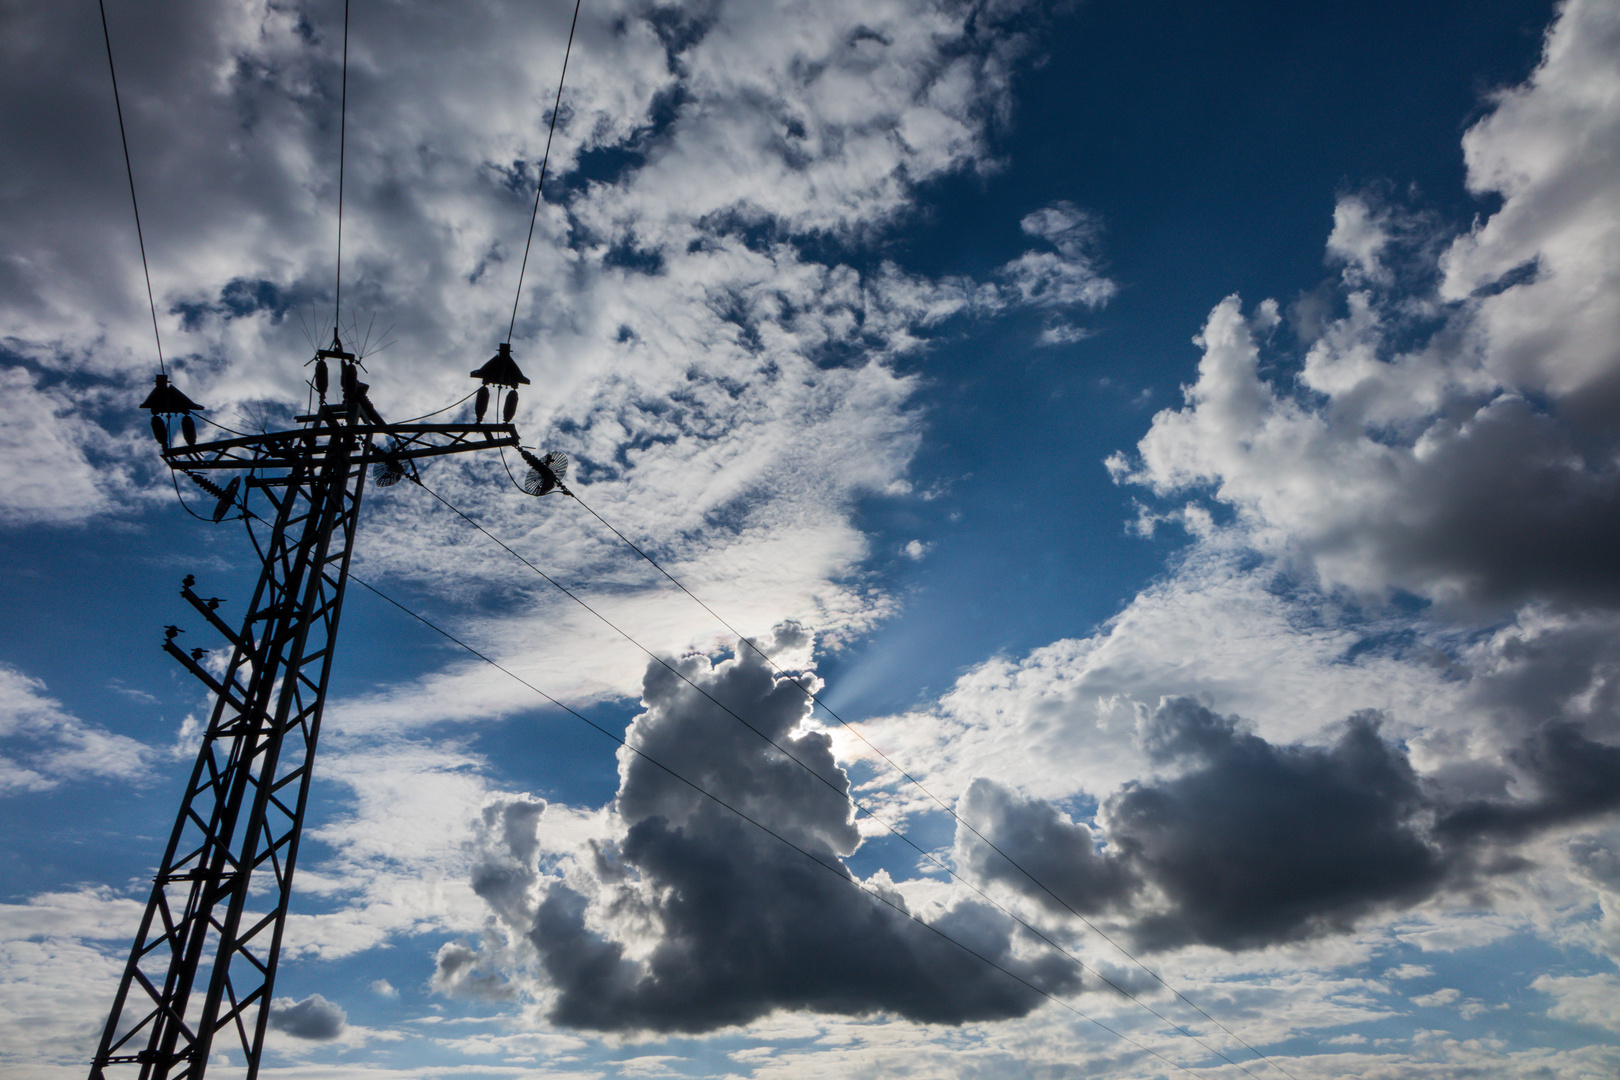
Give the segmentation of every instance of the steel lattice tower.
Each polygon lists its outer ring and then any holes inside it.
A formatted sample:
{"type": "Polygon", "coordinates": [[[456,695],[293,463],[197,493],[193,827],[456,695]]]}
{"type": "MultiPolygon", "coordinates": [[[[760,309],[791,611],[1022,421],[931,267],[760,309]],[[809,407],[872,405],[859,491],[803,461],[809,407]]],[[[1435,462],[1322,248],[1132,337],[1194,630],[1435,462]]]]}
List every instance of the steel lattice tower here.
{"type": "MultiPolygon", "coordinates": [[[[261,492],[274,515],[261,573],[240,629],[232,630],[186,581],[180,594],[233,646],[223,679],[218,679],[170,638],[163,647],[203,682],[215,696],[212,713],[90,1073],[91,1080],[137,1075],[142,1080],[199,1080],[222,1032],[225,1046],[243,1053],[246,1077],[256,1076],[270,1016],[269,1008],[361,501],[368,470],[377,467],[383,483],[402,478],[415,459],[519,444],[512,424],[386,424],[354,378],[353,357],[335,343],[318,356],[339,358],[344,368],[345,401],[296,418],[301,428],[190,445],[192,402],[180,395],[175,409],[162,408],[161,394],[175,394],[163,378],[149,403],[158,434],[168,441],[159,413],[185,413],[187,445],[164,448],[164,460],[219,496],[215,521],[236,509],[246,515],[248,495],[261,492]],[[223,489],[201,476],[214,469],[241,474],[223,489]]],[[[325,390],[324,358],[316,382],[325,390]]]]}

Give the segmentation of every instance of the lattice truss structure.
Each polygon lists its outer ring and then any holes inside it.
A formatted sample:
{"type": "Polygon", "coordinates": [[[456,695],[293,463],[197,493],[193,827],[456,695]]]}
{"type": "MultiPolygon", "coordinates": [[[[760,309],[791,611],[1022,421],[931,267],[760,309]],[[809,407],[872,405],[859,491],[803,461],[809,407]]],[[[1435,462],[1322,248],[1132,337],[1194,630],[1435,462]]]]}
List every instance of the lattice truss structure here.
{"type": "Polygon", "coordinates": [[[90,1074],[91,1080],[138,1075],[140,1080],[197,1079],[222,1050],[239,1076],[255,1077],[267,1030],[271,998],[363,488],[369,471],[382,486],[414,474],[415,459],[519,444],[511,424],[386,424],[360,393],[340,405],[323,405],[296,429],[164,449],[165,460],[219,497],[215,518],[248,514],[249,495],[262,494],[273,519],[259,579],[239,630],[229,627],[187,581],[180,593],[232,646],[222,679],[169,639],[163,647],[214,693],[212,713],[90,1074]],[[202,476],[212,470],[236,470],[240,474],[223,488],[202,476]]]}

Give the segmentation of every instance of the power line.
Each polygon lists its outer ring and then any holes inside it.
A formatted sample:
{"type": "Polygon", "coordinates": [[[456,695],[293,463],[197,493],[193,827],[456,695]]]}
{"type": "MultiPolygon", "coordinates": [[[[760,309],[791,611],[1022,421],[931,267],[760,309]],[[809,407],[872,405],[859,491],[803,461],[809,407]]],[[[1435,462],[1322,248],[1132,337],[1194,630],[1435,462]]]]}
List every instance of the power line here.
{"type": "Polygon", "coordinates": [[[341,263],[344,175],[346,144],[346,82],[350,0],[344,0],[344,31],[342,53],[340,103],[340,166],[339,170],[336,257],[336,276],[334,322],[335,329],[340,320],[341,290],[341,263]]]}
{"type": "Polygon", "coordinates": [[[141,226],[128,142],[117,83],[104,0],[98,0],[117,115],[141,258],[161,373],[166,377],[166,367],[163,356],[153,293],[141,226]]]}
{"type": "Polygon", "coordinates": [[[536,196],[520,271],[506,343],[510,345],[513,332],[535,225],[537,218],[550,151],[560,108],[560,101],[580,7],[581,0],[576,1],[555,101],[552,113],[536,191],[536,196]]]}
{"type": "Polygon", "coordinates": [[[866,886],[841,865],[830,864],[629,742],[620,735],[590,719],[534,685],[490,657],[389,596],[351,572],[349,578],[380,598],[514,680],[550,703],[643,759],[767,835],[793,849],[819,867],[871,898],[885,905],[994,969],[1103,1030],[1181,1071],[1196,1076],[1200,1074],[1080,1010],[1065,1000],[1013,972],[993,959],[965,944],[895,901],[866,886]]]}
{"type": "Polygon", "coordinates": [[[1068,960],[1171,1028],[1196,1042],[1207,1051],[1252,1076],[1248,1069],[1168,1017],[1070,952],[914,841],[902,831],[832,782],[788,749],[765,733],[594,608],[582,598],[553,578],[497,537],[481,524],[418,480],[419,486],[530,569],[695,691],[830,789],[859,812],[865,814],[952,878],[969,888],[989,904],[1068,960]]]}
{"type": "Polygon", "coordinates": [[[1232,1031],[1084,916],[1031,872],[933,793],[889,756],[869,741],[853,724],[845,720],[808,687],[738,630],[572,491],[564,491],[629,547],[769,664],[776,672],[794,685],[815,705],[819,706],[877,755],[897,773],[937,805],[1064,909],[1160,984],[1239,1044],[1292,1080],[1298,1080],[1290,1073],[1232,1031]]]}

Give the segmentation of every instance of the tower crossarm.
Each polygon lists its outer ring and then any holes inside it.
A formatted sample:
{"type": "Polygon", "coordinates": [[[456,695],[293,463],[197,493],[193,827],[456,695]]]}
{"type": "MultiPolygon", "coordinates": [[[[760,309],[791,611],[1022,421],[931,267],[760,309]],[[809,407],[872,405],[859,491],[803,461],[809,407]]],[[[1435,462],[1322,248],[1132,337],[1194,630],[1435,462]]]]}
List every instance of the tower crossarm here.
{"type": "Polygon", "coordinates": [[[319,424],[300,429],[278,431],[169,448],[163,458],[173,469],[194,470],[291,468],[296,461],[321,462],[334,436],[364,440],[355,459],[360,464],[372,464],[388,460],[421,459],[468,451],[518,446],[517,430],[511,424],[319,424]]]}

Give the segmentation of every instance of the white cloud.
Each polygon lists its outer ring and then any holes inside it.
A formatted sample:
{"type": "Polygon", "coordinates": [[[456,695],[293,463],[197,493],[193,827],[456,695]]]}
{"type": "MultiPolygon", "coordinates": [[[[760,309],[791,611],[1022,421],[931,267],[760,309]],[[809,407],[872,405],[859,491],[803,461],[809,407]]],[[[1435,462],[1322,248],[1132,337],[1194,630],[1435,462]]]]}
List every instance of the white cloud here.
{"type": "Polygon", "coordinates": [[[1416,996],[1410,999],[1414,1004],[1423,1007],[1431,1007],[1451,1004],[1457,1001],[1461,996],[1461,992],[1454,988],[1444,988],[1432,993],[1416,996]]]}
{"type": "Polygon", "coordinates": [[[1205,353],[1184,409],[1160,412],[1134,460],[1114,458],[1115,475],[1164,495],[1202,489],[1237,510],[1245,539],[1262,550],[1288,558],[1326,584],[1380,597],[1399,589],[1444,603],[1508,607],[1536,598],[1584,604],[1617,602],[1607,554],[1620,536],[1620,474],[1613,464],[1608,382],[1620,371],[1620,255],[1614,206],[1620,197],[1620,94],[1611,60],[1620,22],[1610,4],[1570,3],[1551,33],[1544,62],[1526,85],[1500,95],[1494,111],[1465,138],[1471,187],[1503,195],[1501,208],[1443,252],[1440,292],[1392,299],[1362,286],[1389,273],[1381,257],[1399,238],[1386,215],[1357,195],[1341,199],[1328,250],[1353,266],[1344,314],[1328,322],[1309,349],[1296,387],[1261,368],[1267,317],[1245,318],[1236,296],[1216,306],[1198,340],[1205,353]],[[1503,276],[1531,261],[1540,269],[1527,279],[1503,276]]]}
{"type": "Polygon", "coordinates": [[[1620,979],[1610,973],[1582,976],[1538,976],[1531,984],[1532,988],[1555,998],[1547,1013],[1555,1018],[1620,1032],[1620,979]]]}
{"type": "Polygon", "coordinates": [[[1356,278],[1375,282],[1387,280],[1388,272],[1381,264],[1379,256],[1390,240],[1386,225],[1379,214],[1362,197],[1347,197],[1339,200],[1335,208],[1333,229],[1326,244],[1330,256],[1344,262],[1356,278]]]}
{"type": "Polygon", "coordinates": [[[45,694],[45,684],[8,665],[0,664],[0,794],[46,790],[67,782],[95,777],[131,781],[142,780],[158,753],[141,742],[88,724],[64,710],[59,702],[45,694]]]}
{"type": "MultiPolygon", "coordinates": [[[[1001,22],[1017,11],[921,0],[676,9],[627,0],[583,11],[548,175],[572,180],[542,204],[514,346],[531,380],[518,420],[527,436],[575,456],[574,487],[600,511],[708,598],[744,572],[753,587],[725,610],[744,633],[761,633],[782,617],[806,618],[832,637],[864,631],[892,607],[859,578],[868,545],[850,517],[860,496],[901,486],[923,427],[911,401],[917,380],[894,370],[949,318],[1033,305],[1051,313],[1103,304],[1114,287],[1096,268],[1096,222],[1068,202],[1029,212],[1023,229],[1040,246],[982,282],[925,280],[885,263],[866,273],[800,251],[803,239],[865,241],[910,211],[916,185],[948,173],[991,168],[984,132],[1005,105],[1011,66],[1026,42],[1001,22]],[[604,174],[574,172],[585,154],[604,149],[623,163],[604,174]]],[[[257,0],[113,28],[163,334],[177,383],[228,424],[274,400],[304,400],[300,362],[323,330],[334,267],[336,33],[257,0]]],[[[456,16],[409,4],[353,28],[345,189],[345,327],[377,317],[397,342],[373,361],[372,396],[387,417],[419,415],[465,394],[468,370],[492,351],[508,317],[551,83],[569,27],[556,11],[481,10],[456,16]]],[[[13,371],[16,446],[0,446],[0,511],[25,520],[73,520],[162,494],[134,405],[152,356],[133,245],[106,241],[129,232],[126,193],[111,181],[89,190],[83,161],[118,162],[95,37],[68,12],[31,21],[38,46],[5,68],[16,101],[38,101],[30,64],[47,62],[76,119],[40,141],[15,110],[0,135],[29,151],[7,199],[14,285],[0,305],[0,337],[29,367],[13,371]],[[38,447],[45,445],[66,480],[43,488],[38,447]],[[68,404],[86,392],[98,403],[93,416],[68,404]]],[[[508,494],[497,462],[435,465],[426,478],[500,534],[625,588],[603,608],[644,612],[652,647],[712,646],[717,627],[655,595],[666,586],[577,509],[508,494]]],[[[362,571],[406,578],[445,597],[482,597],[495,581],[525,594],[540,582],[425,501],[397,491],[373,494],[362,571]]],[[[555,666],[578,672],[555,690],[590,697],[631,686],[643,660],[582,614],[540,599],[482,637],[528,638],[548,626],[555,666]]],[[[426,679],[405,717],[466,715],[458,701],[513,709],[524,691],[468,693],[454,671],[426,679]]]]}

